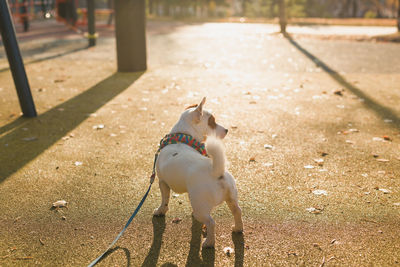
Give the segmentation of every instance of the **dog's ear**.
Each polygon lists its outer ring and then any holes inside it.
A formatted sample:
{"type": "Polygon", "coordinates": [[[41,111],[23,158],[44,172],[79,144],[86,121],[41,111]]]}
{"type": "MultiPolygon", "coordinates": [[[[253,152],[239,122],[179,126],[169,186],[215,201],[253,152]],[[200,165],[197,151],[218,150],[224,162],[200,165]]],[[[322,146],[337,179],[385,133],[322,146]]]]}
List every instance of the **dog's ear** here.
{"type": "Polygon", "coordinates": [[[195,122],[198,123],[199,123],[203,114],[203,105],[205,104],[206,98],[205,96],[197,107],[193,112],[195,116],[194,119],[195,122]]]}
{"type": "Polygon", "coordinates": [[[206,97],[203,97],[202,101],[200,103],[197,107],[197,109],[199,109],[202,114],[203,109],[203,105],[204,105],[206,101],[206,97]]]}

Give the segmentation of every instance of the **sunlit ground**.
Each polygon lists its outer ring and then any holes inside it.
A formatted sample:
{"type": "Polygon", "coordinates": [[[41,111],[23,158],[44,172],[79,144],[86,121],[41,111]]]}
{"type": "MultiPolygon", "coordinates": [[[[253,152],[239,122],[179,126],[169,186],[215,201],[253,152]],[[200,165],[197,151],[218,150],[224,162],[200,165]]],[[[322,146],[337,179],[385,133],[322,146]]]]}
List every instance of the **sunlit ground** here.
{"type": "MultiPolygon", "coordinates": [[[[10,74],[7,70],[0,72],[1,96],[0,127],[0,222],[1,228],[0,265],[85,265],[100,254],[118,233],[147,188],[154,153],[160,140],[170,129],[186,106],[200,101],[203,96],[207,96],[206,108],[211,109],[220,123],[230,130],[225,140],[229,169],[236,178],[245,226],[243,239],[231,236],[232,217],[225,204],[215,210],[217,239],[215,250],[205,252],[200,250],[201,230],[191,219],[191,208],[186,195],[178,195],[171,199],[170,210],[164,221],[152,219],[152,211],[159,204],[160,194],[156,184],[135,221],[118,244],[123,248],[115,251],[102,262],[102,266],[125,265],[128,257],[131,266],[197,266],[202,263],[218,266],[281,266],[285,265],[326,266],[392,266],[400,262],[399,231],[400,111],[398,85],[400,81],[399,45],[343,40],[291,39],[275,33],[275,26],[259,24],[200,23],[194,24],[153,22],[148,25],[148,48],[149,70],[142,75],[124,74],[115,75],[115,44],[112,38],[100,39],[97,48],[76,51],[57,57],[31,63],[26,66],[40,117],[32,120],[18,120],[19,109],[10,74]],[[62,199],[69,201],[69,208],[58,212],[49,210],[53,202],[62,199]],[[232,247],[235,253],[230,258],[224,253],[224,247],[232,247]],[[183,219],[179,225],[171,222],[177,217],[183,219]]],[[[64,51],[62,44],[53,51],[64,51]]]]}

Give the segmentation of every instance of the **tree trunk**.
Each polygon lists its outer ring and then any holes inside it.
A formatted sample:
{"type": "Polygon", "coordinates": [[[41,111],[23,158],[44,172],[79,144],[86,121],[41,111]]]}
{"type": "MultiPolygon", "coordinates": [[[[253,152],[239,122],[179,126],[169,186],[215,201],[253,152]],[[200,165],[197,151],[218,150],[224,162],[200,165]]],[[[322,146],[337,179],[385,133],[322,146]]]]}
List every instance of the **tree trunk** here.
{"type": "Polygon", "coordinates": [[[246,12],[247,0],[242,0],[242,17],[245,17],[246,16],[246,12]]]}
{"type": "Polygon", "coordinates": [[[286,19],[285,1],[286,0],[279,0],[279,21],[281,32],[282,33],[286,33],[287,20],[286,19]]]}
{"type": "Polygon", "coordinates": [[[274,10],[276,4],[276,0],[272,0],[270,3],[269,10],[269,14],[270,18],[274,18],[275,17],[275,13],[274,10]]]}
{"type": "Polygon", "coordinates": [[[196,19],[198,16],[198,11],[197,13],[198,5],[198,0],[195,0],[193,3],[194,14],[193,14],[196,19]]]}
{"type": "Polygon", "coordinates": [[[170,1],[164,1],[163,6],[163,16],[170,16],[171,12],[170,14],[170,1]]]}
{"type": "Polygon", "coordinates": [[[397,24],[398,32],[400,32],[400,0],[398,0],[397,13],[397,24]]]}
{"type": "Polygon", "coordinates": [[[129,0],[118,0],[114,2],[115,16],[115,30],[117,54],[117,63],[119,72],[132,72],[143,71],[147,69],[146,44],[145,17],[145,8],[146,0],[137,0],[133,1],[129,0]]]}
{"type": "Polygon", "coordinates": [[[352,17],[357,17],[358,11],[358,0],[353,0],[352,7],[352,17]]]}
{"type": "Polygon", "coordinates": [[[340,11],[340,17],[341,17],[345,18],[350,16],[350,12],[349,12],[351,4],[351,0],[345,0],[340,11]]]}
{"type": "Polygon", "coordinates": [[[149,15],[152,15],[154,11],[153,4],[154,6],[154,4],[153,0],[149,0],[148,3],[148,9],[149,15]]]}

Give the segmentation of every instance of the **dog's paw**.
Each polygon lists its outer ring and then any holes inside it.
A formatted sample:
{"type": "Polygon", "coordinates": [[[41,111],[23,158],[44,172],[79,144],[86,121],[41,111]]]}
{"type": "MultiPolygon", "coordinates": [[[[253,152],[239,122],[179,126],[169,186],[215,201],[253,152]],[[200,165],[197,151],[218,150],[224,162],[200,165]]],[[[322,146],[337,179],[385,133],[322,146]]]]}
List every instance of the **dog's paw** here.
{"type": "Polygon", "coordinates": [[[215,244],[215,241],[211,241],[207,239],[203,242],[202,247],[203,248],[214,248],[215,244]]]}
{"type": "Polygon", "coordinates": [[[235,233],[243,233],[243,226],[239,227],[235,226],[232,227],[232,232],[235,233]]]}
{"type": "Polygon", "coordinates": [[[157,208],[159,209],[155,209],[153,213],[153,216],[165,216],[165,215],[167,211],[167,209],[157,208]]]}

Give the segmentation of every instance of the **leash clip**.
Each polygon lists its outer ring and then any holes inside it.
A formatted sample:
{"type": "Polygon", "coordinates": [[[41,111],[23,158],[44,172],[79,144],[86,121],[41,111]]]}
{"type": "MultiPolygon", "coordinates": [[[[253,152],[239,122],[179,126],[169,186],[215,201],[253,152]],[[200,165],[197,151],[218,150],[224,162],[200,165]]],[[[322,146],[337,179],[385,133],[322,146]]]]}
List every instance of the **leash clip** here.
{"type": "Polygon", "coordinates": [[[160,148],[155,155],[154,160],[152,174],[150,178],[150,184],[154,184],[153,183],[155,179],[156,171],[155,172],[157,157],[158,159],[158,155],[160,151],[160,148]]]}
{"type": "Polygon", "coordinates": [[[150,178],[150,184],[154,184],[153,183],[155,179],[155,173],[153,173],[150,178]]]}

